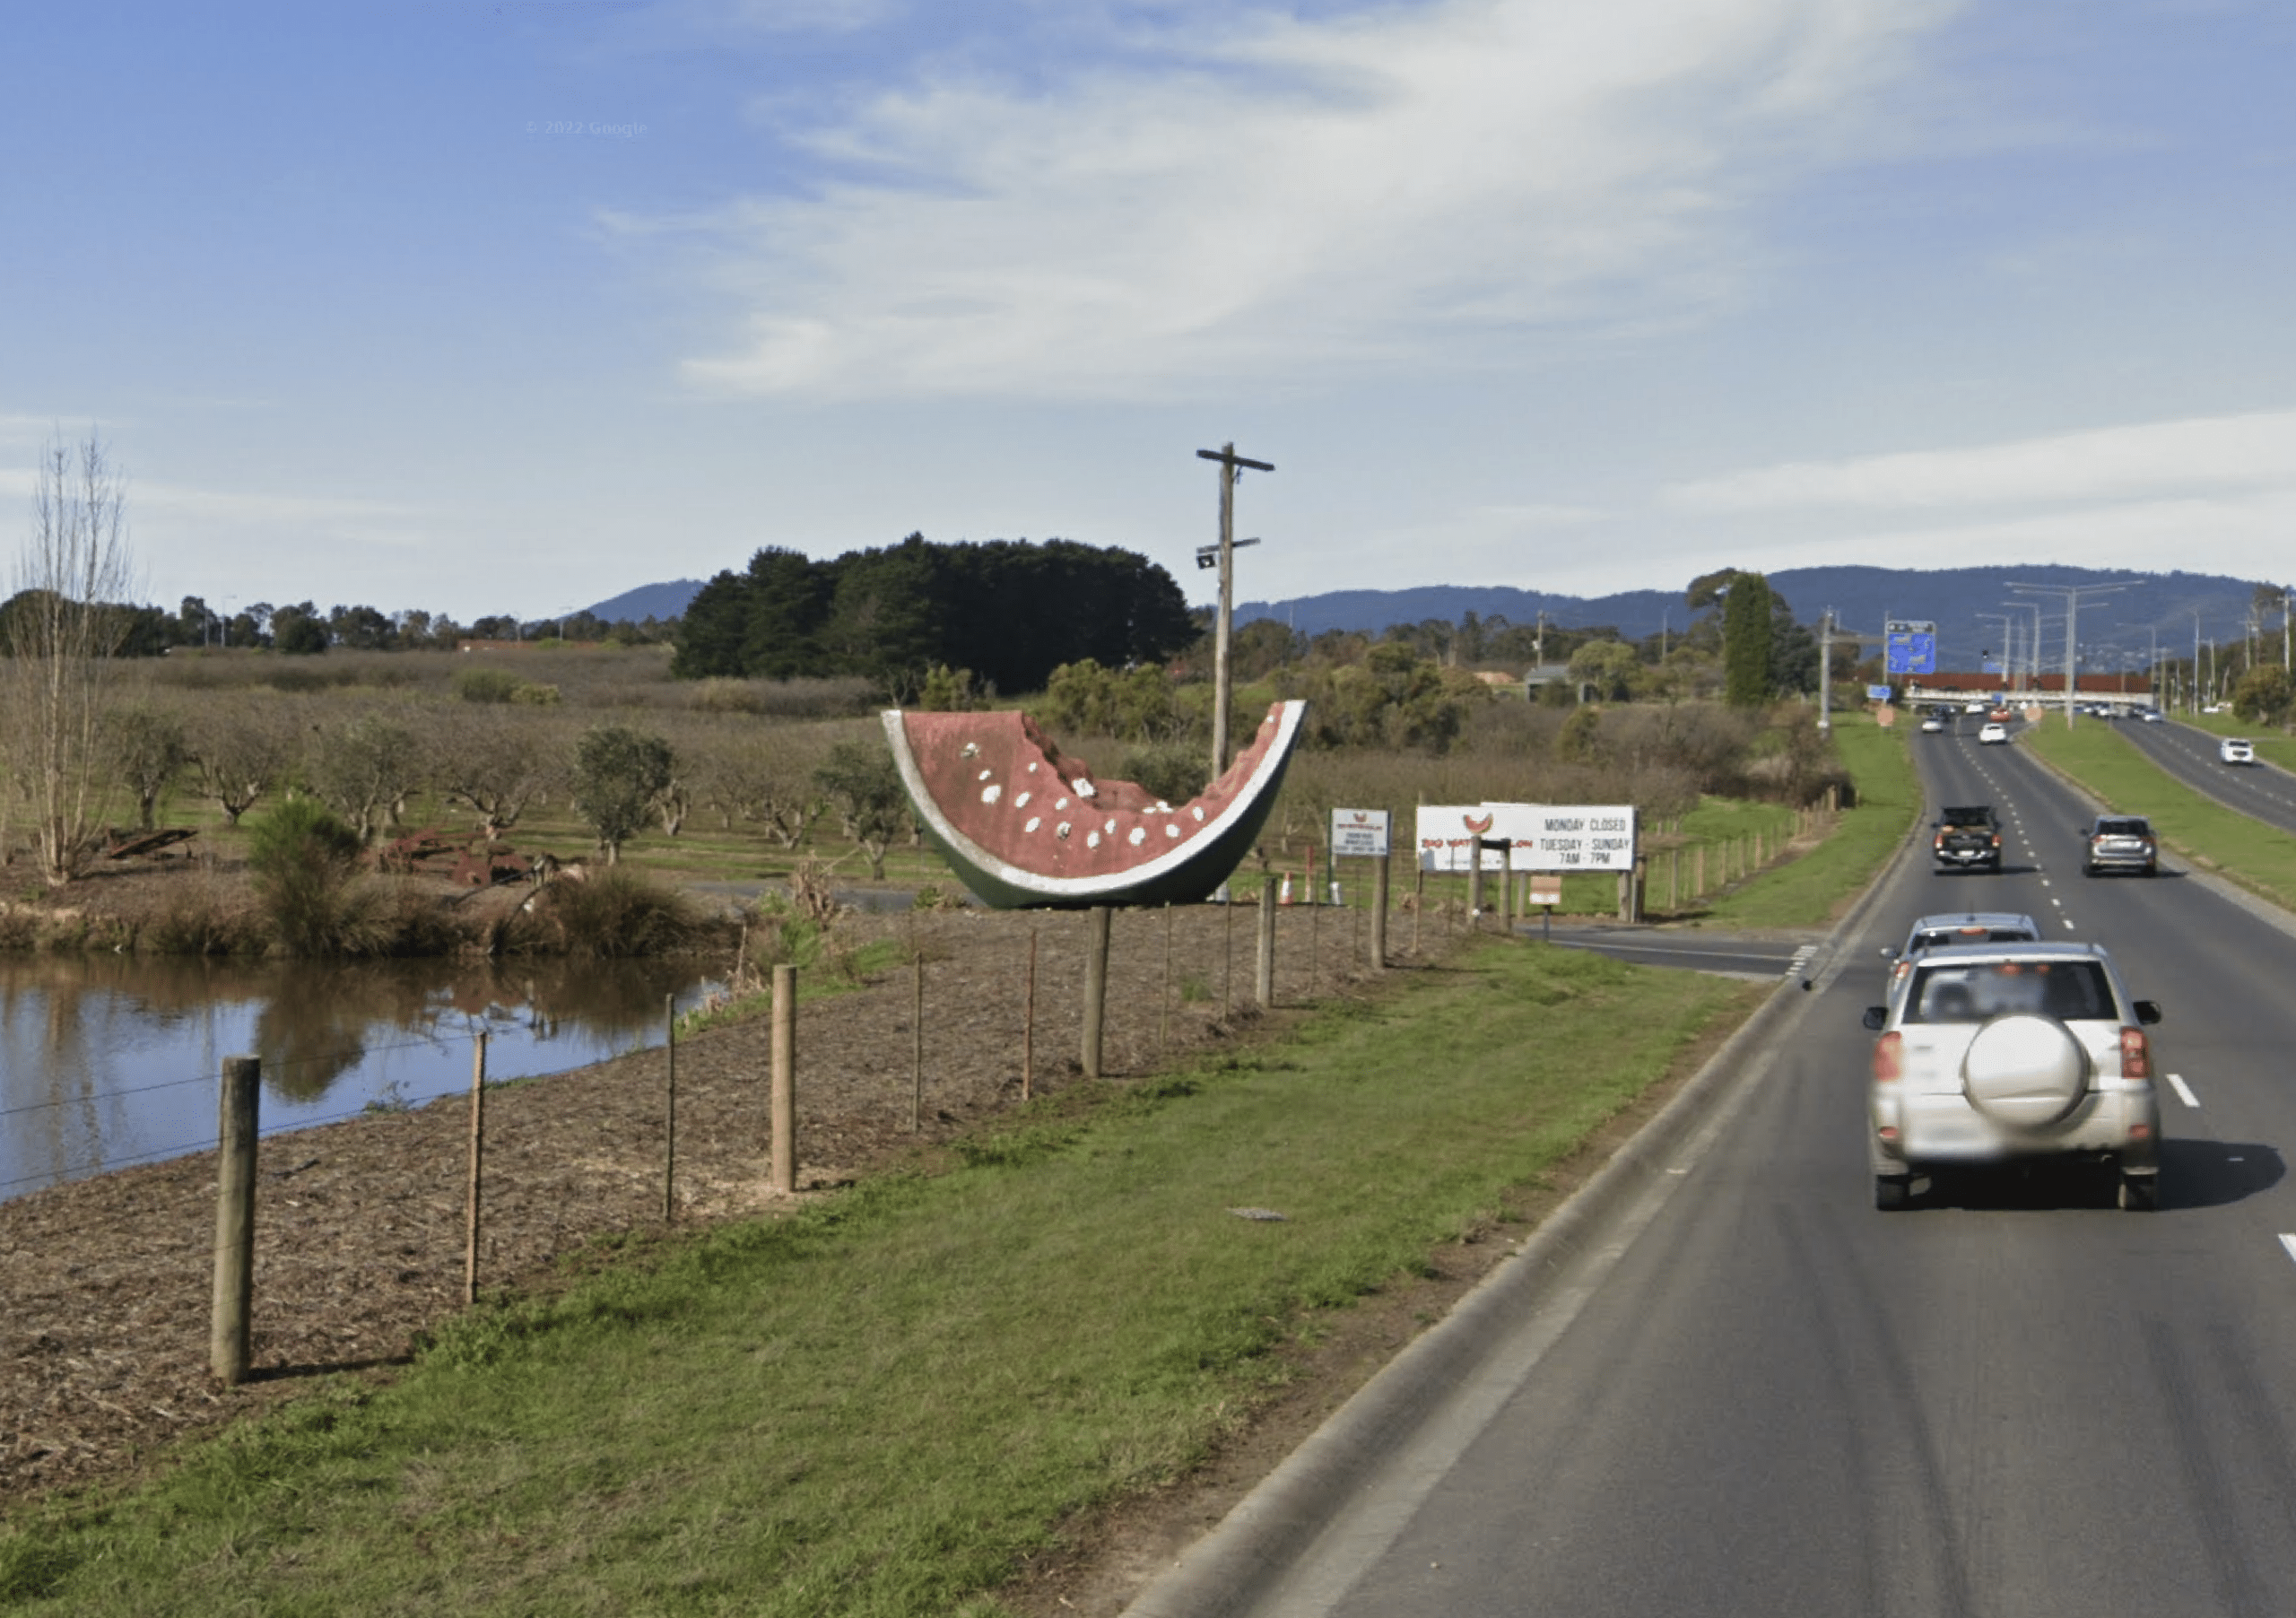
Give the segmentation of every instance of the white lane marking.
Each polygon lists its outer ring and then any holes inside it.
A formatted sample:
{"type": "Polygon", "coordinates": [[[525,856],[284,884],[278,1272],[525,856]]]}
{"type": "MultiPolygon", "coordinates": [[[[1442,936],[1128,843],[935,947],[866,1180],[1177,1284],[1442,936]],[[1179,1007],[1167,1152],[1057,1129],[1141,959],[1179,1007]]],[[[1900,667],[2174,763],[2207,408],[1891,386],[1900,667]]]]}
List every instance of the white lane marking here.
{"type": "Polygon", "coordinates": [[[2292,1260],[2296,1260],[2296,1234],[2283,1233],[2279,1237],[2279,1240],[2292,1260]]]}
{"type": "Polygon", "coordinates": [[[2041,884],[2045,889],[2050,885],[2048,879],[2048,880],[2045,876],[2041,878],[2041,884]]]}
{"type": "Polygon", "coordinates": [[[2188,1108],[2196,1109],[2200,1107],[2197,1100],[2180,1074],[2172,1073],[2166,1075],[2168,1082],[2182,1101],[2188,1108]]]}
{"type": "Polygon", "coordinates": [[[2068,930],[2073,930],[2074,926],[2073,920],[2068,918],[2062,918],[2062,925],[2068,930]]]}

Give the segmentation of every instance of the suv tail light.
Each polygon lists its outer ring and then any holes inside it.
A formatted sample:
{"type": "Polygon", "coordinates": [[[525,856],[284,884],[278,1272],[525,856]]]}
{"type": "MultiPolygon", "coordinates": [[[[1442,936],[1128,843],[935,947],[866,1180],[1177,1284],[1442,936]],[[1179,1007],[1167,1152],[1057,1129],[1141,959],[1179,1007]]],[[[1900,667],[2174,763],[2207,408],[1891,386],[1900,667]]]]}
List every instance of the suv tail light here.
{"type": "MultiPolygon", "coordinates": [[[[1873,1080],[1877,1083],[1897,1082],[1901,1076],[1901,1056],[1902,1036],[1899,1031],[1892,1031],[1882,1035],[1875,1044],[1872,1060],[1873,1080]]],[[[2143,1037],[2139,1031],[2124,1029],[2124,1049],[2127,1033],[2137,1032],[2141,1043],[2143,1037]]]]}
{"type": "Polygon", "coordinates": [[[2148,1080],[2152,1077],[2148,1039],[2141,1027],[2130,1025],[2122,1027],[2118,1033],[2122,1078],[2148,1080]]]}

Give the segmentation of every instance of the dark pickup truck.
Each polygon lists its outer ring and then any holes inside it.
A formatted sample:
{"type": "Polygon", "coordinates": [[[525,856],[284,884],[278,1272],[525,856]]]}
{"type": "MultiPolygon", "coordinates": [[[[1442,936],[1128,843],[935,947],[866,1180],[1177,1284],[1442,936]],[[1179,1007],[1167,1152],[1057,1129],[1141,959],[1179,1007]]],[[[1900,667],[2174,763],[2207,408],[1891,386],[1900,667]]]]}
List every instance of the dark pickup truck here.
{"type": "Polygon", "coordinates": [[[1989,805],[1947,806],[1935,825],[1932,853],[1939,867],[1963,869],[1982,866],[1997,873],[2002,867],[2002,838],[1999,819],[1989,805]]]}

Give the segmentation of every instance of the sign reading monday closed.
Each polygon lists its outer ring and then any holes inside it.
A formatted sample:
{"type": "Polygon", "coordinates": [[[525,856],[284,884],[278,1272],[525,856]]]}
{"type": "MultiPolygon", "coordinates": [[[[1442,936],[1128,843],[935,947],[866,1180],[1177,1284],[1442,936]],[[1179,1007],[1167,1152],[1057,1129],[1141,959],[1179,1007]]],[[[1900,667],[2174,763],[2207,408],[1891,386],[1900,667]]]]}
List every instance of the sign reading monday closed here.
{"type": "Polygon", "coordinates": [[[1628,870],[1632,866],[1636,844],[1635,809],[1631,805],[1569,805],[1489,804],[1475,805],[1419,805],[1415,822],[1420,867],[1431,872],[1469,871],[1478,839],[1503,839],[1508,848],[1503,857],[1496,848],[1483,851],[1483,869],[1527,871],[1628,870]]]}

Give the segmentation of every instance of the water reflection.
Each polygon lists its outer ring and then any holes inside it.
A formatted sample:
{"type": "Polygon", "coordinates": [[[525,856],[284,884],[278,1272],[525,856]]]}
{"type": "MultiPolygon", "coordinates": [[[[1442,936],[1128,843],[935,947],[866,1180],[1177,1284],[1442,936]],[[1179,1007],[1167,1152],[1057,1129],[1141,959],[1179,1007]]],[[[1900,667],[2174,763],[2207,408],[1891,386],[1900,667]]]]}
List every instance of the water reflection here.
{"type": "Polygon", "coordinates": [[[253,1052],[263,1063],[265,1132],[348,1115],[368,1105],[418,1101],[467,1086],[472,1035],[489,1031],[489,1075],[508,1078],[558,1071],[662,1040],[665,996],[684,1009],[707,987],[691,963],[418,961],[355,964],[102,956],[0,956],[0,1199],[90,1172],[213,1144],[216,1078],[223,1057],[253,1052]]]}

